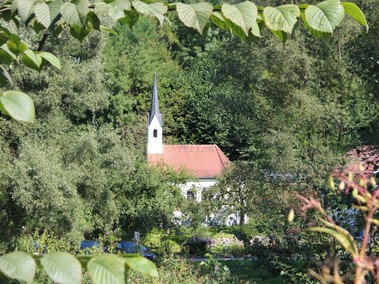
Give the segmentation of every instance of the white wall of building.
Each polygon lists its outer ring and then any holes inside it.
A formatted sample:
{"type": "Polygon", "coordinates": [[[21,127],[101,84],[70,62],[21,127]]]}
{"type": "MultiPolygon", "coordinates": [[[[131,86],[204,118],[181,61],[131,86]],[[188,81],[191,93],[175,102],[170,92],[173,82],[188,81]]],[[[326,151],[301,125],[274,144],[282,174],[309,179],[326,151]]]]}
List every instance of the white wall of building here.
{"type": "Polygon", "coordinates": [[[154,116],[149,126],[148,127],[148,138],[147,153],[150,154],[159,154],[163,153],[163,141],[162,137],[163,133],[162,128],[156,116],[154,116]],[[154,132],[156,129],[156,136],[155,138],[154,132]]]}
{"type": "MultiPolygon", "coordinates": [[[[196,202],[202,202],[202,191],[216,184],[217,180],[215,179],[200,179],[197,181],[191,181],[181,185],[180,188],[182,193],[184,197],[189,198],[190,196],[189,191],[194,193],[194,198],[196,202]]],[[[239,215],[237,211],[233,212],[232,214],[228,214],[229,208],[225,207],[207,217],[207,224],[211,224],[226,225],[228,226],[237,224],[239,220],[239,215]]],[[[184,220],[182,212],[179,210],[174,211],[174,217],[177,221],[178,225],[190,224],[190,220],[184,220]]],[[[248,223],[248,218],[249,217],[245,216],[245,222],[248,223]]]]}

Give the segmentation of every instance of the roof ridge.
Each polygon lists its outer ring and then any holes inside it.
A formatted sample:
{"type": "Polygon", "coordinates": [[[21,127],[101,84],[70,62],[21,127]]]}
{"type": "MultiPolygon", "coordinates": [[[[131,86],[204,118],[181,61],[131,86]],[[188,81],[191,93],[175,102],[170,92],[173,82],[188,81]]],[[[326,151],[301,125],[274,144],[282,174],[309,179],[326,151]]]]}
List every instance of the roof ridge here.
{"type": "Polygon", "coordinates": [[[227,157],[218,146],[217,144],[213,144],[216,150],[217,154],[219,157],[224,167],[224,168],[228,168],[227,167],[226,163],[225,163],[223,158],[221,154],[222,153],[224,157],[228,159],[227,157]]]}

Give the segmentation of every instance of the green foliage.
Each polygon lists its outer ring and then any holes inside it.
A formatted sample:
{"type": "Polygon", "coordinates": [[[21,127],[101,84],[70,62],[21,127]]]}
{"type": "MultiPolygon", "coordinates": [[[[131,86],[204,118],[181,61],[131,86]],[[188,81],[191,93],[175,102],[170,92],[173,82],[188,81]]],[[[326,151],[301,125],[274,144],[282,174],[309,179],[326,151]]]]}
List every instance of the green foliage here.
{"type": "Polygon", "coordinates": [[[193,236],[185,241],[182,245],[183,248],[185,252],[191,256],[204,256],[208,251],[211,244],[211,239],[205,237],[193,236]]]}
{"type": "Polygon", "coordinates": [[[35,113],[34,104],[30,97],[23,93],[18,91],[6,91],[0,98],[0,104],[1,102],[0,108],[2,113],[11,117],[17,120],[24,121],[28,121],[30,122],[34,120],[35,113]]]}
{"type": "MultiPolygon", "coordinates": [[[[60,62],[53,54],[46,52],[35,52],[29,49],[26,43],[19,38],[16,34],[12,33],[7,29],[1,26],[0,27],[0,44],[2,45],[0,49],[0,65],[7,65],[9,69],[13,63],[21,61],[28,67],[40,71],[47,61],[60,70],[60,62]]],[[[34,120],[34,104],[29,96],[19,91],[6,91],[0,95],[0,110],[3,114],[11,117],[17,120],[31,122],[34,120]]],[[[9,84],[13,84],[8,70],[5,67],[1,66],[0,79],[0,87],[3,87],[9,84]]]]}
{"type": "Polygon", "coordinates": [[[93,283],[128,283],[128,270],[132,269],[151,278],[158,277],[157,270],[155,264],[141,256],[137,255],[122,257],[110,254],[95,256],[96,257],[86,256],[74,256],[65,252],[57,252],[49,254],[40,258],[35,258],[24,252],[18,251],[6,254],[0,257],[0,271],[8,277],[14,279],[25,281],[29,284],[33,282],[37,267],[37,263],[40,263],[50,278],[55,283],[81,283],[82,277],[82,266],[87,270],[92,279],[93,283]]]}
{"type": "Polygon", "coordinates": [[[152,85],[151,84],[154,71],[158,74],[158,90],[161,109],[164,114],[165,132],[165,138],[169,141],[173,140],[182,120],[184,109],[182,103],[186,94],[185,89],[186,84],[182,77],[183,72],[176,62],[171,58],[165,38],[165,33],[161,29],[157,29],[151,22],[142,18],[131,30],[124,24],[120,24],[114,28],[120,36],[110,36],[107,41],[104,53],[104,63],[107,79],[107,84],[112,94],[110,102],[109,119],[116,125],[129,130],[138,123],[137,133],[138,137],[134,137],[136,145],[146,142],[139,137],[144,137],[146,125],[145,119],[150,107],[152,85]]]}
{"type": "MultiPolygon", "coordinates": [[[[175,9],[180,20],[187,26],[195,29],[202,33],[208,24],[210,17],[214,13],[212,18],[216,24],[231,31],[237,35],[245,38],[251,35],[260,37],[260,23],[266,24],[268,28],[276,32],[281,31],[290,35],[296,22],[300,15],[299,10],[303,10],[302,20],[311,33],[322,34],[326,33],[331,34],[341,22],[345,13],[344,7],[339,0],[328,0],[315,5],[297,5],[295,13],[284,13],[286,21],[276,19],[273,25],[273,14],[270,13],[270,9],[258,17],[258,10],[255,4],[249,1],[235,4],[222,4],[220,12],[218,7],[208,3],[185,4],[181,3],[170,5],[161,2],[151,3],[146,3],[139,1],[132,2],[126,1],[122,4],[119,0],[115,2],[101,1],[90,5],[88,0],[83,0],[72,2],[65,2],[56,0],[49,3],[30,0],[12,1],[4,4],[5,11],[2,15],[4,19],[17,21],[14,13],[18,10],[18,16],[25,22],[32,22],[33,17],[43,28],[58,29],[60,25],[56,25],[56,21],[60,16],[70,28],[71,34],[79,40],[83,40],[92,29],[100,30],[101,17],[116,20],[124,20],[132,23],[139,17],[130,17],[132,13],[137,13],[155,18],[163,25],[167,12],[175,9]],[[11,8],[10,18],[8,15],[11,8]]],[[[353,15],[353,19],[363,26],[368,26],[359,8],[351,6],[345,10],[348,15],[353,15]]],[[[288,11],[288,7],[283,6],[275,11],[288,11]]]]}

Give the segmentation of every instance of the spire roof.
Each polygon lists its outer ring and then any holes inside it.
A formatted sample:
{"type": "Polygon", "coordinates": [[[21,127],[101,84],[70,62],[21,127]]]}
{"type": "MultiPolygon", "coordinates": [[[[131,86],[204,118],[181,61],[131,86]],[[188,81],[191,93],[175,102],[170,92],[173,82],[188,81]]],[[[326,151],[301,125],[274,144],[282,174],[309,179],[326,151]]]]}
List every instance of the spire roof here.
{"type": "Polygon", "coordinates": [[[151,108],[149,114],[149,122],[148,120],[149,126],[154,117],[155,116],[156,116],[161,126],[163,126],[162,121],[162,116],[159,109],[159,104],[157,86],[156,73],[154,73],[154,82],[153,86],[152,99],[151,108]]]}

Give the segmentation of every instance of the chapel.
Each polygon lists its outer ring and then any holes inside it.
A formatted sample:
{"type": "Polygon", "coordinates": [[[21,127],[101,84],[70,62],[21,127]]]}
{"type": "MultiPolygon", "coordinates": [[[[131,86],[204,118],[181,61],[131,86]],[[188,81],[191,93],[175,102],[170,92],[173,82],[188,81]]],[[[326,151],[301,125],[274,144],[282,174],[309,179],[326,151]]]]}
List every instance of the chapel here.
{"type": "Polygon", "coordinates": [[[224,170],[231,166],[231,162],[218,146],[214,144],[206,145],[171,145],[163,144],[163,120],[159,108],[159,104],[156,73],[154,79],[151,106],[148,118],[147,156],[147,163],[152,166],[160,164],[173,168],[175,170],[187,170],[195,179],[186,183],[182,188],[183,194],[189,198],[193,198],[200,203],[201,199],[201,191],[215,184],[218,177],[222,174],[224,170]]]}

